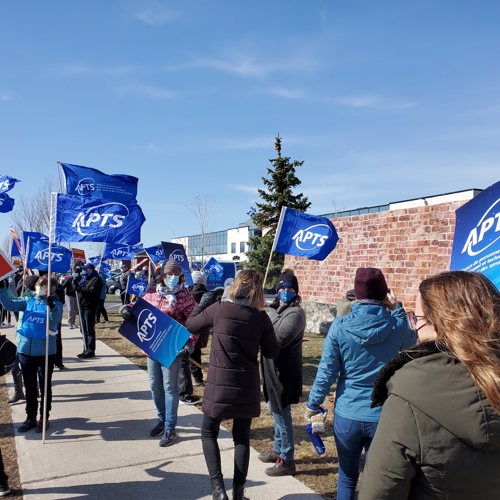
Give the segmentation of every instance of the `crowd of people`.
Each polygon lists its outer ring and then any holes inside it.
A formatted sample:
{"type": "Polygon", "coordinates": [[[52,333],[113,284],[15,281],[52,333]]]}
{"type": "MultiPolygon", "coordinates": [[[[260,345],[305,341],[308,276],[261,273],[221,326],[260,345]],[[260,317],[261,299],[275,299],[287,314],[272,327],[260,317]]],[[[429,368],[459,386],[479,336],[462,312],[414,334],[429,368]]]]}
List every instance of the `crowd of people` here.
{"type": "MultiPolygon", "coordinates": [[[[304,409],[304,423],[325,424],[327,412],[322,405],[335,386],[333,428],[338,460],[338,500],[359,499],[497,498],[500,484],[500,292],[484,275],[462,271],[444,272],[423,281],[419,287],[414,312],[406,310],[389,287],[382,271],[376,268],[359,268],[342,308],[325,338],[320,363],[304,409]],[[365,466],[360,488],[358,482],[364,454],[365,466]]],[[[179,403],[196,404],[192,384],[203,385],[201,439],[213,500],[227,500],[218,441],[221,421],[231,419],[234,447],[232,499],[243,500],[249,465],[251,421],[261,415],[261,393],[274,422],[273,447],[257,457],[271,466],[264,471],[270,477],[296,474],[294,425],[291,408],[302,400],[302,351],[306,321],[298,280],[293,270],[284,268],[277,281],[275,301],[265,306],[263,274],[253,269],[239,271],[231,284],[221,291],[207,291],[203,272],[192,273],[193,286],[188,289],[182,269],[175,261],[168,261],[151,273],[143,299],[190,330],[189,339],[168,368],[150,357],[146,360],[152,398],[158,418],[150,437],[160,437],[159,447],[175,445],[179,403]],[[211,335],[208,374],[204,381],[201,353],[211,335]]],[[[64,298],[68,305],[68,325],[74,327],[78,312],[85,340],[80,359],[95,358],[95,324],[102,309],[103,281],[92,264],[85,265],[61,285],[47,275],[24,280],[23,292],[14,296],[9,282],[0,281],[0,303],[4,310],[18,314],[17,340],[18,355],[12,371],[16,396],[26,398],[26,420],[18,429],[19,433],[48,426],[52,394],[50,380],[55,365],[62,369],[62,347],[58,347],[64,298]],[[48,372],[44,370],[46,329],[49,333],[48,372]],[[46,421],[42,412],[46,397],[46,421]]],[[[134,297],[123,296],[120,312],[125,322],[133,320],[134,297]]],[[[9,488],[1,463],[0,483],[9,488]]],[[[318,433],[324,431],[325,425],[314,425],[318,433]]],[[[131,273],[128,264],[122,270],[131,273]]]]}

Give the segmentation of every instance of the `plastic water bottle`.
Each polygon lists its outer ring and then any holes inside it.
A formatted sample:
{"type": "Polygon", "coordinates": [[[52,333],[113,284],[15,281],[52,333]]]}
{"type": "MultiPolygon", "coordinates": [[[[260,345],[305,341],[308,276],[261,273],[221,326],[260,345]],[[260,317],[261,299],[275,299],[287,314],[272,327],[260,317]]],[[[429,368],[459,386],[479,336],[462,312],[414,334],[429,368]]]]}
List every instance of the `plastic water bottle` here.
{"type": "Polygon", "coordinates": [[[325,447],[320,435],[318,434],[314,434],[312,431],[312,424],[308,423],[306,427],[306,431],[310,440],[314,447],[318,455],[323,455],[325,452],[325,447]]]}

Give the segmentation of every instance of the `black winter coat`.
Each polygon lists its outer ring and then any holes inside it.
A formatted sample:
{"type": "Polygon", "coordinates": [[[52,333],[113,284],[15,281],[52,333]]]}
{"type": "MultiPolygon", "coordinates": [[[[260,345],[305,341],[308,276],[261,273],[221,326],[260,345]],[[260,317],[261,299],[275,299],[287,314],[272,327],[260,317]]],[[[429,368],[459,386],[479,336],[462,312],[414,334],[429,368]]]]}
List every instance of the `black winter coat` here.
{"type": "Polygon", "coordinates": [[[263,390],[265,400],[270,402],[272,411],[281,410],[292,404],[298,403],[302,392],[302,344],[306,321],[304,310],[297,303],[286,306],[281,306],[277,309],[270,308],[269,313],[277,340],[281,349],[279,355],[274,359],[270,359],[265,356],[261,358],[263,378],[263,390]]]}
{"type": "Polygon", "coordinates": [[[213,418],[252,418],[260,415],[260,383],[258,359],[259,348],[266,357],[271,358],[280,353],[270,318],[265,312],[232,302],[216,302],[204,310],[197,306],[186,322],[186,327],[193,332],[208,326],[213,326],[213,334],[209,362],[209,369],[205,387],[203,403],[203,412],[213,418]]]}
{"type": "Polygon", "coordinates": [[[80,307],[83,309],[96,309],[98,306],[103,285],[102,281],[99,276],[96,272],[95,272],[88,276],[86,282],[82,287],[80,284],[75,283],[75,288],[79,295],[80,307]]]}

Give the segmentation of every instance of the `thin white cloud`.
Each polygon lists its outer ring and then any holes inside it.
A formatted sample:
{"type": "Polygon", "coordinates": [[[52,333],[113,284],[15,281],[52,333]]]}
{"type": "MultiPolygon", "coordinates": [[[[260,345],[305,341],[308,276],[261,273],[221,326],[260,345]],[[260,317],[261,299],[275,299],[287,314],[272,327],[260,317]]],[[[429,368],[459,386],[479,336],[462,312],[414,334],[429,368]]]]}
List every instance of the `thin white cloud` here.
{"type": "Polygon", "coordinates": [[[9,91],[4,91],[0,90],[0,101],[4,102],[11,101],[13,98],[13,93],[9,91]]]}
{"type": "Polygon", "coordinates": [[[274,87],[270,89],[270,93],[279,97],[291,99],[305,99],[308,97],[305,91],[298,89],[292,89],[281,87],[274,87]]]}
{"type": "Polygon", "coordinates": [[[131,66],[123,66],[119,65],[106,67],[107,66],[100,67],[83,64],[72,64],[68,65],[63,65],[55,68],[54,73],[65,76],[83,76],[87,75],[96,76],[118,76],[128,74],[134,71],[135,68],[131,66]]]}
{"type": "Polygon", "coordinates": [[[333,101],[340,104],[352,107],[367,108],[390,109],[405,109],[415,107],[418,103],[414,101],[408,101],[389,99],[371,95],[357,95],[355,96],[347,96],[334,98],[333,101]]]}
{"type": "Polygon", "coordinates": [[[146,24],[151,26],[158,27],[164,25],[173,21],[180,17],[179,13],[166,8],[160,5],[153,5],[136,12],[135,15],[136,19],[146,24]]]}
{"type": "Polygon", "coordinates": [[[256,195],[258,194],[258,188],[254,186],[251,186],[238,184],[236,185],[228,185],[227,188],[230,189],[243,192],[250,193],[256,195]]]}
{"type": "Polygon", "coordinates": [[[120,94],[132,94],[144,97],[151,99],[155,99],[159,100],[164,99],[172,99],[176,98],[176,93],[164,88],[143,84],[130,84],[121,86],[117,89],[120,94]]]}

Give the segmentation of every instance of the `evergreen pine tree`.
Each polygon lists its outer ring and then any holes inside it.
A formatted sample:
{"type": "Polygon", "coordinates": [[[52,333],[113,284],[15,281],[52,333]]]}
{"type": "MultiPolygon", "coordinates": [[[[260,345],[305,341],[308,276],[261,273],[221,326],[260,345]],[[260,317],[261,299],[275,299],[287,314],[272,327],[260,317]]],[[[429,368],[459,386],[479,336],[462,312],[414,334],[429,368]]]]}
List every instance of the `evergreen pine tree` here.
{"type": "MultiPolygon", "coordinates": [[[[269,160],[273,167],[267,167],[268,178],[262,177],[265,189],[258,189],[259,196],[261,201],[256,203],[257,211],[252,218],[253,222],[263,230],[264,235],[251,237],[249,242],[251,250],[247,252],[248,262],[248,267],[256,268],[265,274],[282,207],[286,207],[305,212],[310,206],[310,202],[302,193],[294,194],[293,190],[302,183],[296,175],[296,168],[303,165],[304,161],[290,161],[290,157],[281,157],[281,138],[278,134],[275,140],[275,148],[278,157],[269,160]]],[[[284,255],[274,252],[268,273],[266,287],[274,284],[282,269],[284,262],[284,255]]]]}

